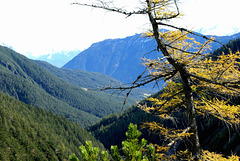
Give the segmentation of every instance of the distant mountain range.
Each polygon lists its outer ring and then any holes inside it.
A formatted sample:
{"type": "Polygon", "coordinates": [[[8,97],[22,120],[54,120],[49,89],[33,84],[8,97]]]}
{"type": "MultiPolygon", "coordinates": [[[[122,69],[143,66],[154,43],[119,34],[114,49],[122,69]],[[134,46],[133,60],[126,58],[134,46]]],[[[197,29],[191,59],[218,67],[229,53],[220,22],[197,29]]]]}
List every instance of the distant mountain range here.
{"type": "Polygon", "coordinates": [[[42,55],[38,57],[30,56],[29,57],[30,59],[39,60],[45,61],[57,67],[61,67],[66,64],[66,63],[72,59],[81,52],[79,51],[81,50],[74,50],[72,51],[64,51],[48,54],[46,55],[42,55]]]}
{"type": "MultiPolygon", "coordinates": [[[[99,42],[94,44],[90,47],[79,54],[62,67],[64,68],[75,69],[79,69],[87,71],[96,72],[102,73],[110,76],[124,83],[128,83],[132,82],[144,71],[144,67],[141,65],[142,61],[141,62],[141,57],[145,56],[147,58],[157,58],[160,53],[154,52],[150,52],[154,49],[156,49],[156,44],[154,40],[149,38],[143,38],[140,34],[136,34],[138,35],[131,36],[121,39],[110,39],[99,42]]],[[[234,35],[228,36],[214,36],[216,39],[224,44],[233,39],[240,37],[240,33],[234,35]]],[[[212,51],[220,47],[221,45],[217,43],[212,43],[212,51]]],[[[203,43],[204,39],[200,37],[193,36],[196,40],[203,43]]],[[[164,84],[160,81],[160,85],[164,84]]]]}

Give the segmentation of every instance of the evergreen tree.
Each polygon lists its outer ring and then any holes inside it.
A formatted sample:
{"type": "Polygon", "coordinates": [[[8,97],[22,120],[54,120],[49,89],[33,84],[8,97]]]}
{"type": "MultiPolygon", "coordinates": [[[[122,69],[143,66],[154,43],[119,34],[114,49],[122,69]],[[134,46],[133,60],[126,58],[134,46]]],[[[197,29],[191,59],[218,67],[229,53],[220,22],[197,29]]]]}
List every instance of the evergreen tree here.
{"type": "MultiPolygon", "coordinates": [[[[158,160],[159,156],[155,151],[156,150],[154,146],[146,143],[148,142],[144,139],[139,140],[141,133],[138,129],[137,131],[137,125],[135,125],[131,123],[128,128],[128,130],[126,133],[127,140],[123,141],[122,142],[122,151],[124,155],[122,156],[119,152],[119,150],[117,146],[111,146],[111,160],[118,161],[122,161],[126,160],[127,161],[131,161],[135,160],[138,161],[142,160],[146,161],[151,160],[149,161],[154,161],[158,160]]],[[[90,141],[86,141],[86,145],[80,146],[79,151],[80,149],[82,159],[85,161],[96,161],[100,160],[105,161],[109,161],[110,159],[109,155],[107,151],[103,151],[101,152],[101,156],[99,156],[99,148],[97,147],[92,147],[92,142],[90,141]]],[[[69,156],[70,161],[77,161],[79,160],[75,154],[71,154],[73,155],[69,156]]]]}

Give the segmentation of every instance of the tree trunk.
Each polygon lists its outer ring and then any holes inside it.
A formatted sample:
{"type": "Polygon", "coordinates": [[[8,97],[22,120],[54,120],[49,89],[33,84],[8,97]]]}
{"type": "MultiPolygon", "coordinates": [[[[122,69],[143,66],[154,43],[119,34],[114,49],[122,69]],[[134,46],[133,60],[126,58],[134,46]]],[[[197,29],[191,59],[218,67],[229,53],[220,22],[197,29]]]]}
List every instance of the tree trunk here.
{"type": "Polygon", "coordinates": [[[194,160],[199,160],[201,157],[201,150],[200,146],[198,133],[196,119],[196,115],[195,108],[193,100],[193,93],[190,84],[190,77],[187,73],[185,69],[184,71],[180,72],[180,73],[182,80],[185,97],[185,104],[187,108],[188,126],[190,129],[189,133],[193,133],[190,137],[190,141],[188,149],[191,151],[194,158],[194,160]]]}
{"type": "Polygon", "coordinates": [[[197,127],[195,109],[193,99],[193,93],[190,84],[190,76],[189,76],[184,64],[180,63],[176,60],[169,54],[164,42],[160,39],[158,24],[152,13],[152,8],[154,8],[153,3],[152,3],[148,0],[146,0],[148,8],[148,11],[149,19],[151,23],[152,24],[154,37],[158,45],[157,47],[158,51],[161,50],[163,55],[167,57],[167,59],[172,66],[180,73],[183,85],[183,87],[185,95],[185,104],[187,108],[188,122],[188,127],[190,127],[190,133],[194,133],[190,136],[190,144],[188,148],[192,154],[194,158],[194,160],[200,160],[201,156],[201,152],[198,134],[197,127]]]}

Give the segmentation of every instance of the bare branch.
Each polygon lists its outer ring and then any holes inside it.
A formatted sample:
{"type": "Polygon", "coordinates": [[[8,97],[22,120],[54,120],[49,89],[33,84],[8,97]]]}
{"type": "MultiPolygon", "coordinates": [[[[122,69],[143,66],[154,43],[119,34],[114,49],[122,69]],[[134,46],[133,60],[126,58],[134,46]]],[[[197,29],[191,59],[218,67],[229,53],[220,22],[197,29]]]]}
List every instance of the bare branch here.
{"type": "MultiPolygon", "coordinates": [[[[170,72],[169,72],[165,74],[155,76],[152,78],[146,81],[141,83],[137,83],[136,80],[134,82],[132,86],[122,87],[108,87],[101,89],[97,89],[100,91],[108,90],[110,89],[121,90],[125,90],[137,88],[145,85],[156,80],[158,80],[162,78],[164,78],[171,75],[174,75],[178,72],[175,70],[170,72]]],[[[137,80],[139,80],[138,78],[137,80]]]]}
{"type": "Polygon", "coordinates": [[[177,48],[178,47],[174,47],[170,45],[166,44],[167,47],[177,50],[182,52],[187,53],[194,55],[203,55],[199,53],[201,52],[191,52],[177,48]]]}
{"type": "Polygon", "coordinates": [[[158,50],[156,49],[154,49],[149,52],[144,54],[142,58],[143,58],[147,55],[152,53],[153,52],[158,50]]]}
{"type": "Polygon", "coordinates": [[[127,17],[132,16],[130,15],[142,14],[146,14],[147,12],[147,10],[145,9],[140,10],[136,11],[129,12],[120,8],[106,6],[106,3],[105,3],[101,1],[100,0],[101,4],[102,5],[88,4],[84,4],[76,2],[70,4],[77,5],[79,5],[84,6],[96,8],[103,9],[107,11],[116,12],[122,14],[127,15],[127,17]]]}

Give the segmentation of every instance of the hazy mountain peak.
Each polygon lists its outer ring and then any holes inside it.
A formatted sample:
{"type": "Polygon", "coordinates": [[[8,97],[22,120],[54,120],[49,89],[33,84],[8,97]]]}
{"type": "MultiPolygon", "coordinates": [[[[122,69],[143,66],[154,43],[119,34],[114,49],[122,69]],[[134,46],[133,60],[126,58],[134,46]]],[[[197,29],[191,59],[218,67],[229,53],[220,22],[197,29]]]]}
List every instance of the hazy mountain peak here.
{"type": "Polygon", "coordinates": [[[74,50],[72,51],[62,51],[54,53],[50,53],[46,55],[42,55],[38,57],[34,57],[34,56],[29,57],[30,59],[39,60],[45,61],[57,67],[61,67],[76,56],[77,55],[80,53],[80,50],[74,50]]]}

